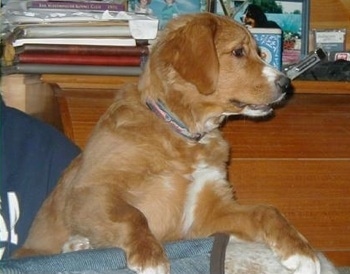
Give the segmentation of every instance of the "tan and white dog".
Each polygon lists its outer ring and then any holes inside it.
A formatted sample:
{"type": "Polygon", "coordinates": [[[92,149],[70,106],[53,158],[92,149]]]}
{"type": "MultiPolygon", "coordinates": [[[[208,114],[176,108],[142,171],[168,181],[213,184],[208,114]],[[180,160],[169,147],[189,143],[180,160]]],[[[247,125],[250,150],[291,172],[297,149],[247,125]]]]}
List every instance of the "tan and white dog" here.
{"type": "Polygon", "coordinates": [[[120,91],[112,104],[97,124],[83,153],[73,161],[62,177],[57,187],[47,199],[38,213],[24,246],[17,252],[16,256],[59,253],[70,236],[77,235],[88,238],[93,247],[120,247],[125,250],[129,268],[139,273],[169,273],[169,264],[162,247],[162,242],[208,236],[218,232],[228,233],[236,238],[267,244],[284,267],[298,274],[320,274],[320,262],[307,241],[282,215],[275,207],[260,205],[241,205],[234,200],[232,188],[227,177],[227,165],[229,158],[229,145],[223,138],[219,129],[225,118],[231,115],[242,115],[257,117],[268,115],[272,110],[271,105],[282,100],[291,81],[281,73],[270,67],[259,58],[255,41],[245,28],[229,19],[208,13],[181,16],[169,23],[154,46],[138,85],[131,85],[120,91]]]}

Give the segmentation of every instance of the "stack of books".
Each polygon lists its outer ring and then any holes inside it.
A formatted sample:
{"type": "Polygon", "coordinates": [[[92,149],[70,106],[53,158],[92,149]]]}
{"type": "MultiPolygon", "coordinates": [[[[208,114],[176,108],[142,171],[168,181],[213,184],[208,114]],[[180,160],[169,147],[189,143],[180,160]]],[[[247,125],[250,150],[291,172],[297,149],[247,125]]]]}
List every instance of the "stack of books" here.
{"type": "MultiPolygon", "coordinates": [[[[14,28],[5,39],[3,62],[3,74],[10,74],[18,73],[25,74],[29,73],[38,74],[46,73],[79,74],[128,75],[134,76],[139,75],[148,56],[150,43],[158,36],[158,19],[149,16],[129,13],[125,11],[125,4],[117,3],[108,3],[104,1],[62,1],[39,0],[37,1],[25,1],[25,11],[35,11],[39,10],[38,15],[43,10],[53,15],[58,10],[82,13],[86,17],[84,10],[88,10],[93,14],[100,16],[100,20],[72,20],[71,15],[63,20],[51,20],[43,22],[30,22],[26,19],[18,18],[18,22],[12,22],[14,28]],[[108,10],[103,10],[104,7],[118,9],[112,13],[108,10]],[[74,10],[79,8],[82,10],[74,10]]],[[[11,9],[7,9],[5,15],[9,16],[11,9]]],[[[11,20],[15,19],[11,15],[11,20]]]]}

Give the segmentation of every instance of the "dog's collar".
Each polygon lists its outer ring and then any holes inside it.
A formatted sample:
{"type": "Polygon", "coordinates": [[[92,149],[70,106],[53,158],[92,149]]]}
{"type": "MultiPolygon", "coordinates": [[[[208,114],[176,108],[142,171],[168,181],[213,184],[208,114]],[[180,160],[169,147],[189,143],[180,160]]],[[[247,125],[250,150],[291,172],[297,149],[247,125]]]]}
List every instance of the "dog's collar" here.
{"type": "Polygon", "coordinates": [[[146,104],[151,111],[161,118],[171,126],[174,131],[175,131],[181,135],[193,141],[199,141],[204,135],[205,134],[198,133],[192,134],[187,127],[175,114],[171,112],[161,100],[153,101],[155,100],[148,99],[147,101],[146,99],[146,104]]]}

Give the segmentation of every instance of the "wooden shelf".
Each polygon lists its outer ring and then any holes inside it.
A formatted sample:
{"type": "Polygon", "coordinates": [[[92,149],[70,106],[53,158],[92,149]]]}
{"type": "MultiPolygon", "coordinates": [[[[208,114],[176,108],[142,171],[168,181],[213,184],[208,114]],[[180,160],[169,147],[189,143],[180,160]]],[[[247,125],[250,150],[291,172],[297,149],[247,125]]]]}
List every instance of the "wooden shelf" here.
{"type": "Polygon", "coordinates": [[[75,89],[73,88],[82,89],[84,88],[89,89],[99,89],[103,88],[108,89],[118,89],[123,85],[128,83],[132,83],[138,81],[138,77],[134,76],[118,76],[96,75],[82,75],[48,74],[41,75],[41,80],[43,83],[59,85],[58,86],[63,89],[75,89]]]}
{"type": "Polygon", "coordinates": [[[292,84],[294,88],[295,93],[314,94],[350,94],[350,82],[342,82],[322,81],[293,81],[292,84]]]}

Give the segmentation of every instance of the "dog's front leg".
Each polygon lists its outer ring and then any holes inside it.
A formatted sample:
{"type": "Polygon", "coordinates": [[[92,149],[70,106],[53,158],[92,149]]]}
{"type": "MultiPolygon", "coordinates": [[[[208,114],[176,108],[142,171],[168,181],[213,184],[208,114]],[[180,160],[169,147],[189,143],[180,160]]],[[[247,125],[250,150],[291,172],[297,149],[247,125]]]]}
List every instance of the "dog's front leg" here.
{"type": "Polygon", "coordinates": [[[147,221],[145,217],[141,212],[134,208],[129,214],[131,215],[129,220],[122,225],[126,227],[125,236],[122,240],[122,248],[126,251],[127,257],[128,267],[138,273],[157,274],[165,274],[170,273],[170,267],[162,246],[155,238],[149,229],[147,221]]]}
{"type": "Polygon", "coordinates": [[[132,209],[128,212],[126,221],[122,226],[126,226],[125,237],[122,241],[122,248],[126,251],[127,257],[128,267],[138,273],[151,274],[165,274],[170,273],[170,266],[162,246],[156,239],[149,229],[147,220],[143,214],[138,209],[131,207],[132,209]]]}
{"type": "MultiPolygon", "coordinates": [[[[83,191],[83,195],[75,196],[73,200],[75,205],[72,211],[75,215],[80,217],[74,220],[72,226],[72,231],[77,234],[88,238],[93,248],[106,247],[118,247],[123,249],[126,254],[128,267],[138,273],[157,274],[165,274],[170,273],[170,267],[164,250],[161,244],[150,231],[147,220],[143,213],[125,201],[115,193],[113,193],[113,199],[101,201],[98,197],[106,197],[106,189],[101,186],[88,190],[79,190],[77,193],[82,194],[83,191]],[[84,196],[83,202],[84,206],[79,203],[79,196],[84,196]]],[[[111,194],[111,189],[108,193],[111,194]]]]}
{"type": "Polygon", "coordinates": [[[208,188],[202,192],[203,197],[199,197],[197,201],[198,202],[194,212],[195,218],[189,232],[193,236],[199,237],[209,235],[216,232],[221,232],[228,233],[238,238],[249,241],[253,241],[266,243],[280,259],[282,264],[288,269],[292,270],[296,274],[320,274],[320,264],[313,250],[307,241],[283,216],[276,208],[269,206],[253,206],[239,205],[235,201],[228,199],[221,194],[219,189],[211,190],[208,188]],[[210,201],[210,205],[204,205],[207,201],[210,201]],[[208,199],[209,195],[210,191],[211,200],[208,199]]]}

